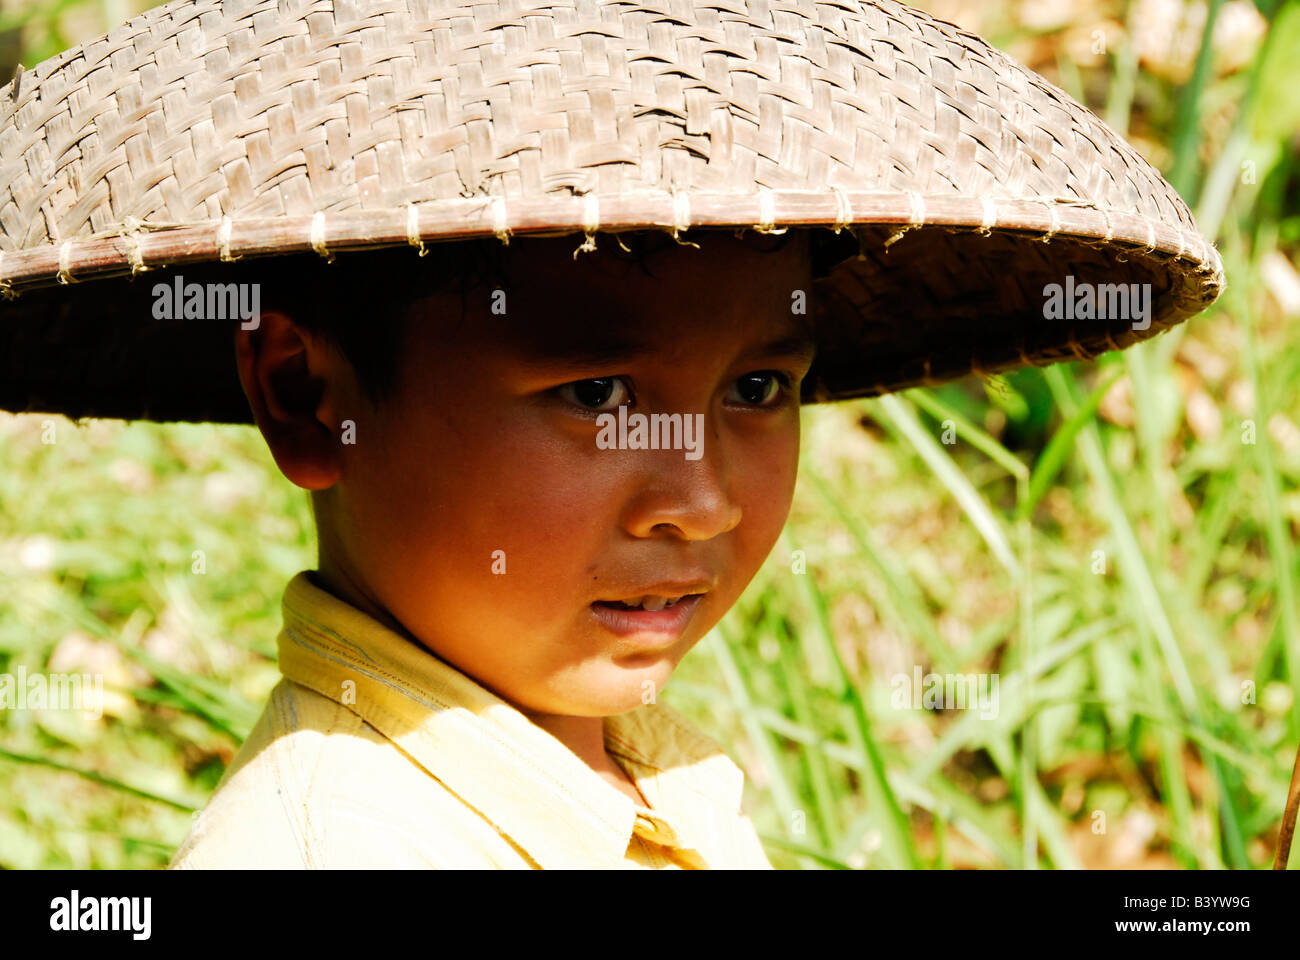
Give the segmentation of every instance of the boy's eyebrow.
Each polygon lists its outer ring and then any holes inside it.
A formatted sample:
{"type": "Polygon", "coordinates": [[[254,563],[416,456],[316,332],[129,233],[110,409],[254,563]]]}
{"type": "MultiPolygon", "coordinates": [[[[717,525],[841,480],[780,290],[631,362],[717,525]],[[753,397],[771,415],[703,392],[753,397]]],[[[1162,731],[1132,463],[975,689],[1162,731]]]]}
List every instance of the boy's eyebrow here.
{"type": "Polygon", "coordinates": [[[812,336],[802,333],[773,340],[754,351],[755,355],[770,356],[787,356],[802,359],[811,359],[816,353],[816,341],[812,336]]]}
{"type": "MultiPolygon", "coordinates": [[[[600,330],[572,331],[570,336],[552,336],[529,341],[522,347],[520,359],[525,366],[541,368],[561,366],[607,366],[640,359],[654,352],[658,345],[620,331],[600,330]]],[[[794,357],[800,359],[811,359],[816,351],[816,342],[811,336],[799,334],[781,337],[746,351],[746,355],[794,357]]]]}

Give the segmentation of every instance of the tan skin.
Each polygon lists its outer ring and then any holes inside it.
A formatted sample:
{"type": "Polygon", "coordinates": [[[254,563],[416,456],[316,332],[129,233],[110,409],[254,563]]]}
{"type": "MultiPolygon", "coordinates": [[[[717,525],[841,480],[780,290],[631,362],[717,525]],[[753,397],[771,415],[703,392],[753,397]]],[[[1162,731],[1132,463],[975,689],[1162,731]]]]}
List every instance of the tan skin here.
{"type": "Polygon", "coordinates": [[[235,333],[239,374],[258,425],[282,474],[312,494],[319,539],[319,583],[465,673],[555,736],[611,785],[638,803],[646,802],[604,747],[604,718],[642,706],[644,693],[662,690],[679,661],[734,604],[775,544],[791,507],[799,445],[799,386],[812,360],[810,343],[765,349],[777,340],[802,340],[803,316],[792,314],[792,291],[811,291],[811,263],[804,233],[773,254],[761,235],[705,232],[699,249],[673,245],[647,259],[654,278],[602,252],[616,240],[602,235],[598,251],[571,256],[581,238],[515,238],[510,249],[512,282],[504,315],[493,314],[490,291],[468,293],[463,310],[459,291],[425,298],[409,331],[393,400],[377,409],[368,402],[344,356],[282,312],[264,311],[258,329],[235,333]],[[647,585],[695,578],[709,585],[680,639],[652,651],[635,650],[594,618],[591,603],[648,594],[647,585]],[[706,427],[700,459],[687,459],[681,450],[610,450],[597,447],[597,413],[615,411],[621,402],[631,412],[703,413],[706,427]],[[610,330],[643,342],[645,354],[618,359],[569,356],[610,330]],[[355,443],[340,443],[344,419],[355,421],[355,443]],[[504,551],[506,573],[493,573],[494,551],[504,551]],[[764,371],[785,372],[789,385],[764,371]]]}

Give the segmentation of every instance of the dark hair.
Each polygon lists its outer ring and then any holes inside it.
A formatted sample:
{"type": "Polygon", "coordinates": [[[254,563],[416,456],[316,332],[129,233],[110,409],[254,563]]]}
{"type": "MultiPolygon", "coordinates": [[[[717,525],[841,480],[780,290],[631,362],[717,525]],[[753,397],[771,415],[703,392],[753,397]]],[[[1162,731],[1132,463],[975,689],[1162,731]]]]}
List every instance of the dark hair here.
{"type": "Polygon", "coordinates": [[[391,397],[395,388],[410,306],[427,295],[457,289],[464,294],[503,283],[502,243],[494,238],[426,244],[427,254],[422,258],[409,246],[366,251],[336,252],[332,263],[312,254],[254,259],[234,265],[239,276],[226,275],[226,279],[260,284],[260,310],[283,310],[298,324],[336,346],[353,368],[362,391],[376,407],[391,397]]]}
{"type": "MultiPolygon", "coordinates": [[[[304,255],[259,259],[236,265],[249,271],[248,279],[261,283],[261,310],[282,309],[300,324],[335,345],[351,364],[364,393],[376,407],[392,397],[412,304],[434,293],[458,291],[463,302],[467,293],[499,287],[510,291],[509,248],[494,237],[426,244],[428,255],[421,257],[410,247],[335,253],[335,263],[304,255]]],[[[653,276],[647,259],[677,244],[664,230],[598,236],[601,251],[637,264],[648,276],[653,276]]],[[[837,236],[826,230],[813,230],[814,277],[824,276],[832,266],[858,249],[849,230],[837,236]]],[[[806,231],[793,228],[780,235],[759,238],[758,250],[775,253],[806,231]]],[[[576,247],[582,238],[576,233],[572,238],[576,247]]]]}

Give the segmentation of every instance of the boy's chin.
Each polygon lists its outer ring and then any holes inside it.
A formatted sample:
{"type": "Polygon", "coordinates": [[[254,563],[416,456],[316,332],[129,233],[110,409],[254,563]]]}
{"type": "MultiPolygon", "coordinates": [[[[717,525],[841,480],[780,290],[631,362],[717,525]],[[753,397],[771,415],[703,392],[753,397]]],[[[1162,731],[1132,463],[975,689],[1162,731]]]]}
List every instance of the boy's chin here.
{"type": "Polygon", "coordinates": [[[626,713],[656,701],[675,668],[675,662],[667,657],[644,657],[639,664],[608,662],[602,665],[601,670],[588,673],[563,692],[562,703],[555,711],[569,716],[604,717],[626,713]]]}

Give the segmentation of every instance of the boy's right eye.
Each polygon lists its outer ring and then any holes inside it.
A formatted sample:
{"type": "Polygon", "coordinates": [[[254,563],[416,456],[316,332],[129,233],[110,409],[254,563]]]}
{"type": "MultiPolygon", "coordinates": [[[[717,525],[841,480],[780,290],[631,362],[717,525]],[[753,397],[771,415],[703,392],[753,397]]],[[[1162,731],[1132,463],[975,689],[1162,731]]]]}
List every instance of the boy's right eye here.
{"type": "Polygon", "coordinates": [[[611,411],[627,403],[631,394],[623,378],[611,377],[576,381],[557,388],[561,397],[582,408],[594,411],[611,411]]]}

